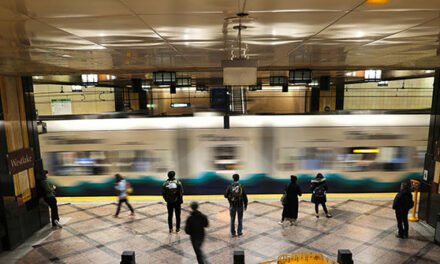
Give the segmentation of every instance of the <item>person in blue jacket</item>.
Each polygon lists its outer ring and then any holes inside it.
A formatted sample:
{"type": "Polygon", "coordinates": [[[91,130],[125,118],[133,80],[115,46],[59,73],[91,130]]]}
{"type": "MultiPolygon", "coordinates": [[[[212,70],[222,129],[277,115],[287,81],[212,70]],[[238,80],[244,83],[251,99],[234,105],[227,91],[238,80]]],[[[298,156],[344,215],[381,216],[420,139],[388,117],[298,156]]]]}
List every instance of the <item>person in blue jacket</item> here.
{"type": "Polygon", "coordinates": [[[393,203],[393,208],[395,211],[398,229],[398,234],[396,234],[396,237],[401,238],[408,238],[409,225],[408,222],[408,213],[410,209],[415,205],[413,201],[409,183],[407,182],[402,182],[401,184],[399,193],[396,196],[393,203]]]}

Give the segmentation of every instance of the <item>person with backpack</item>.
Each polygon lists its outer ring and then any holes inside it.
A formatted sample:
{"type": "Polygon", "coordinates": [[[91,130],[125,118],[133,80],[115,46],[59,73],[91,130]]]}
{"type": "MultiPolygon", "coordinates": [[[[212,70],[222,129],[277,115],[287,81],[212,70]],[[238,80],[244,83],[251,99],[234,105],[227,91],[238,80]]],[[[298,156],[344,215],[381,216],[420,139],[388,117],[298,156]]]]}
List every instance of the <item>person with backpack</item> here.
{"type": "Polygon", "coordinates": [[[230,216],[231,220],[230,229],[232,237],[236,237],[235,226],[235,217],[237,214],[238,222],[238,227],[237,232],[239,237],[243,235],[242,231],[243,223],[243,211],[247,209],[248,201],[247,196],[243,187],[239,182],[239,174],[234,174],[232,178],[234,182],[228,186],[224,197],[228,199],[230,206],[230,216]]]}
{"type": "Polygon", "coordinates": [[[191,207],[192,211],[190,216],[187,219],[185,229],[186,234],[190,235],[192,245],[196,255],[199,264],[204,264],[204,257],[201,248],[205,235],[205,228],[209,225],[207,217],[204,214],[197,210],[198,208],[198,202],[192,202],[191,207]]]}
{"type": "Polygon", "coordinates": [[[43,178],[40,182],[40,185],[44,192],[44,201],[48,204],[51,209],[51,219],[52,227],[57,228],[62,228],[62,226],[59,221],[58,209],[57,204],[56,196],[55,192],[56,186],[51,184],[48,180],[48,176],[49,174],[47,170],[43,170],[43,178]]]}
{"type": "Polygon", "coordinates": [[[393,208],[395,211],[398,229],[398,234],[396,234],[396,237],[401,238],[408,238],[409,225],[408,222],[408,213],[411,208],[413,208],[414,204],[411,193],[410,186],[407,182],[402,182],[401,184],[399,193],[396,196],[393,203],[393,208]]]}
{"type": "Polygon", "coordinates": [[[319,204],[321,204],[325,213],[327,218],[331,218],[332,217],[329,213],[326,206],[326,193],[328,189],[328,187],[326,182],[326,178],[320,173],[318,173],[315,179],[312,180],[311,183],[312,198],[311,201],[315,204],[315,208],[316,218],[319,218],[319,204]]]}
{"type": "Polygon", "coordinates": [[[180,227],[181,217],[180,219],[181,211],[181,205],[183,202],[183,187],[180,181],[176,180],[174,171],[168,171],[168,179],[162,186],[162,195],[167,204],[169,232],[172,233],[173,229],[173,222],[172,220],[173,216],[173,212],[175,212],[176,218],[176,233],[180,232],[180,227]]]}
{"type": "Polygon", "coordinates": [[[128,194],[132,188],[130,184],[119,174],[115,174],[115,188],[118,195],[118,203],[117,210],[113,217],[117,218],[119,214],[122,203],[125,203],[128,207],[131,212],[130,216],[134,216],[135,214],[134,210],[130,203],[127,201],[128,194]]]}
{"type": "MultiPolygon", "coordinates": [[[[291,175],[291,182],[286,186],[285,191],[286,194],[285,199],[285,204],[283,210],[283,214],[282,219],[290,222],[290,225],[293,225],[296,221],[298,217],[298,206],[299,208],[298,196],[302,196],[302,193],[300,188],[298,184],[297,183],[297,176],[293,175],[291,175]]],[[[285,221],[281,221],[280,224],[283,225],[285,221]]]]}

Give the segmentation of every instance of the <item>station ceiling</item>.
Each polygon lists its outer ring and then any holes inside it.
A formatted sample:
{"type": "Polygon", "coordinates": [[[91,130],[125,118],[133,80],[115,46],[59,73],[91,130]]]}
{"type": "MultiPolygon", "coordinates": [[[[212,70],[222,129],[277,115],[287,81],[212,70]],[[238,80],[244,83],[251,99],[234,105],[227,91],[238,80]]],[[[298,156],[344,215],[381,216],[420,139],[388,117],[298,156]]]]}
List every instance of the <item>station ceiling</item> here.
{"type": "Polygon", "coordinates": [[[0,0],[0,74],[53,74],[86,72],[115,73],[145,72],[163,69],[182,71],[217,71],[221,69],[221,61],[238,55],[237,30],[233,28],[240,23],[237,13],[248,13],[240,22],[246,27],[242,32],[243,55],[258,60],[259,68],[264,71],[293,68],[334,69],[356,69],[371,68],[394,69],[428,69],[440,67],[440,0],[246,0],[59,0],[0,0]],[[374,5],[368,1],[384,3],[374,5]]]}

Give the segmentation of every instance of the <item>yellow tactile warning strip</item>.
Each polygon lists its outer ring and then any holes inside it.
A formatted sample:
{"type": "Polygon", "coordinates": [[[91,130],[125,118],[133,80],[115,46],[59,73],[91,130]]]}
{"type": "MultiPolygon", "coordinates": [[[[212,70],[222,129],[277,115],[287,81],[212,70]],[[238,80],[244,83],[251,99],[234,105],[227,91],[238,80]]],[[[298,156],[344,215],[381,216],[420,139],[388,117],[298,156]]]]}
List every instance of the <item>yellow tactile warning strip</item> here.
{"type": "MultiPolygon", "coordinates": [[[[390,198],[394,197],[397,193],[331,193],[326,195],[329,198],[390,198]]],[[[113,201],[118,198],[115,196],[85,196],[83,197],[57,197],[57,201],[63,201],[67,202],[72,201],[113,201]]],[[[184,195],[185,199],[194,200],[200,199],[201,200],[214,200],[225,199],[223,195],[184,195]]],[[[146,200],[159,201],[163,200],[163,197],[159,195],[143,196],[145,195],[135,195],[128,198],[131,200],[146,200]]],[[[253,194],[248,196],[249,199],[277,199],[281,198],[281,194],[253,194]]],[[[312,194],[304,194],[301,198],[310,198],[312,194]]]]}

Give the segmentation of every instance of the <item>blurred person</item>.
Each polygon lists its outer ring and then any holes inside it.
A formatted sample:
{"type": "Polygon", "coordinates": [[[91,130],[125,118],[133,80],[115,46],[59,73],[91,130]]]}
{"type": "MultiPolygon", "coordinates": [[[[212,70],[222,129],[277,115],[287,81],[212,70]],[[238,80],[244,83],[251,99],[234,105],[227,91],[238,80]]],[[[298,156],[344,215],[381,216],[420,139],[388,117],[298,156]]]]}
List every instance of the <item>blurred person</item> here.
{"type": "Polygon", "coordinates": [[[393,208],[395,211],[398,229],[398,234],[396,234],[396,237],[401,238],[408,238],[409,225],[408,222],[408,213],[410,209],[414,206],[414,203],[412,197],[410,184],[407,182],[402,182],[400,186],[400,191],[396,196],[393,203],[393,208]]]}
{"type": "Polygon", "coordinates": [[[286,220],[290,222],[290,225],[293,225],[296,221],[298,217],[298,209],[299,205],[298,200],[298,196],[302,196],[302,193],[300,188],[298,184],[297,183],[297,176],[293,175],[291,175],[291,182],[287,185],[285,189],[286,197],[286,204],[283,209],[283,219],[280,223],[283,224],[284,222],[283,220],[286,220]]]}
{"type": "Polygon", "coordinates": [[[243,187],[239,182],[239,174],[234,174],[232,178],[234,182],[229,185],[224,196],[228,199],[230,206],[229,211],[230,209],[230,215],[231,221],[230,225],[232,238],[236,236],[235,227],[235,217],[237,214],[238,222],[238,227],[237,232],[239,237],[243,235],[242,231],[243,223],[243,211],[247,209],[248,201],[247,196],[243,187]]]}
{"type": "Polygon", "coordinates": [[[186,223],[185,230],[186,234],[190,235],[192,245],[196,255],[199,264],[204,264],[204,257],[201,248],[204,240],[205,234],[205,228],[209,225],[207,217],[202,213],[198,209],[198,202],[192,202],[191,207],[192,211],[190,216],[187,218],[186,223]]]}
{"type": "Polygon", "coordinates": [[[180,181],[176,180],[174,171],[168,171],[168,178],[164,184],[163,182],[162,189],[162,195],[167,204],[169,232],[172,233],[173,229],[173,222],[172,220],[173,216],[173,212],[175,212],[176,220],[176,233],[180,232],[181,212],[181,205],[183,202],[183,186],[180,181]]]}
{"type": "Polygon", "coordinates": [[[318,173],[316,177],[316,178],[311,181],[311,187],[312,195],[311,202],[315,204],[315,208],[316,218],[319,218],[319,204],[321,204],[325,213],[327,218],[331,218],[332,217],[329,213],[326,206],[326,192],[328,191],[328,187],[326,182],[326,178],[320,173],[318,173]]]}
{"type": "Polygon", "coordinates": [[[134,210],[130,204],[127,199],[128,195],[128,189],[131,189],[130,184],[119,174],[115,174],[115,188],[117,192],[119,200],[118,203],[117,210],[113,217],[117,218],[119,214],[122,203],[126,203],[126,204],[131,212],[130,216],[134,216],[135,214],[134,210]]]}
{"type": "Polygon", "coordinates": [[[55,189],[56,191],[56,186],[48,182],[48,176],[49,174],[47,170],[43,170],[43,178],[40,182],[41,188],[43,189],[44,193],[44,199],[51,209],[51,222],[53,227],[57,227],[62,228],[62,226],[59,221],[61,219],[59,219],[57,203],[55,189]]]}

